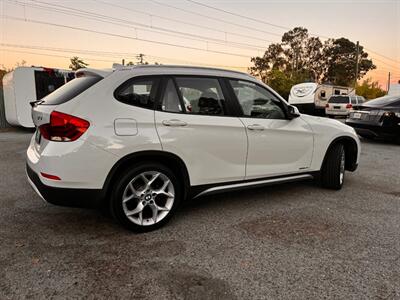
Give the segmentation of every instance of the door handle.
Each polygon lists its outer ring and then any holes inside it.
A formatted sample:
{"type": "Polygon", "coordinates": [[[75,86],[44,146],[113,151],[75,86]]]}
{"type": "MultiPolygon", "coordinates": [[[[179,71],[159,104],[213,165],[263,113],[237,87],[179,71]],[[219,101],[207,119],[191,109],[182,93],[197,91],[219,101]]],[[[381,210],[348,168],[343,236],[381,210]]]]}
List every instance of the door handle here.
{"type": "Polygon", "coordinates": [[[259,131],[265,130],[265,127],[261,125],[257,124],[252,124],[254,125],[249,125],[246,127],[250,130],[254,130],[259,131]]]}
{"type": "Polygon", "coordinates": [[[176,119],[172,119],[170,120],[166,120],[162,121],[162,123],[164,126],[177,127],[187,126],[187,123],[183,121],[176,119]]]}

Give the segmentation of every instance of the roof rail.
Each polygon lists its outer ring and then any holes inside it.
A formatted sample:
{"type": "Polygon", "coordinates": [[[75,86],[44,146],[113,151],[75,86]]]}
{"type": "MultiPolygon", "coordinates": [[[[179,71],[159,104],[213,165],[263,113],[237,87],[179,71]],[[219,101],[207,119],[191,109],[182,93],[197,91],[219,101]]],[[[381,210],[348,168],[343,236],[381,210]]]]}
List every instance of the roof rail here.
{"type": "Polygon", "coordinates": [[[120,70],[128,70],[144,68],[158,68],[162,67],[169,68],[182,68],[191,69],[208,70],[219,71],[230,72],[248,76],[251,77],[251,75],[247,73],[239,71],[219,68],[209,67],[198,66],[182,65],[142,65],[124,66],[120,64],[114,63],[113,65],[113,69],[120,70]]]}

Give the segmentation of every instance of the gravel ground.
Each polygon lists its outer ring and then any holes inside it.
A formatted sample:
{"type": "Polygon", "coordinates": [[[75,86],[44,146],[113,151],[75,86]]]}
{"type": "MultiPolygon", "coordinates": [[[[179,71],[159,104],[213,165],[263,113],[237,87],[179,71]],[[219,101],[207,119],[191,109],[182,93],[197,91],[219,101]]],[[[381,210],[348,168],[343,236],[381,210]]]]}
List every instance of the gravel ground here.
{"type": "Polygon", "coordinates": [[[290,184],[207,197],[187,202],[167,226],[155,232],[139,235],[128,232],[98,211],[58,207],[44,203],[31,189],[25,179],[24,166],[25,152],[31,133],[9,130],[0,132],[0,196],[0,299],[31,298],[61,298],[204,299],[318,299],[325,298],[348,299],[400,299],[400,146],[384,143],[364,141],[360,167],[356,173],[347,173],[345,187],[338,192],[321,189],[310,182],[290,184]]]}

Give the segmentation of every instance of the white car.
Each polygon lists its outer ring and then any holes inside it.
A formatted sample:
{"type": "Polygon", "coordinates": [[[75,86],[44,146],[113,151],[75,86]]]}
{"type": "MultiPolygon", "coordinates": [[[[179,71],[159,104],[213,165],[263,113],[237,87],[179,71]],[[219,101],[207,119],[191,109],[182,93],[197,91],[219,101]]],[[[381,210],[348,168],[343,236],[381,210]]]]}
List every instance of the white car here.
{"type": "Polygon", "coordinates": [[[181,201],[188,198],[224,191],[315,178],[319,178],[325,188],[339,189],[343,186],[345,170],[356,171],[360,154],[360,142],[354,130],[338,121],[303,115],[266,85],[245,73],[207,68],[172,66],[134,66],[105,70],[83,69],[77,71],[76,78],[33,105],[32,116],[37,129],[27,151],[27,173],[29,181],[37,193],[49,203],[72,206],[108,205],[113,216],[124,226],[135,231],[147,231],[160,227],[168,221],[181,201]]]}
{"type": "Polygon", "coordinates": [[[329,99],[325,109],[325,114],[330,117],[339,116],[348,116],[353,110],[357,110],[365,101],[364,97],[355,95],[351,96],[347,95],[332,95],[329,99]]]}

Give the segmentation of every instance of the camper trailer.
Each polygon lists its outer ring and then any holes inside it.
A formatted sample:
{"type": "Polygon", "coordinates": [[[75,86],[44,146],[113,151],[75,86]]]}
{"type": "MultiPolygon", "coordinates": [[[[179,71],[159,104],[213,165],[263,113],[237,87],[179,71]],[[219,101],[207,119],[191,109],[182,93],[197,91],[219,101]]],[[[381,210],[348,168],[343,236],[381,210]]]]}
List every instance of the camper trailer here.
{"type": "Polygon", "coordinates": [[[39,67],[19,67],[7,74],[3,78],[3,83],[4,103],[6,120],[10,125],[19,126],[30,128],[34,127],[31,116],[31,109],[30,102],[41,99],[75,77],[74,73],[69,70],[65,70],[39,67]]]}
{"type": "Polygon", "coordinates": [[[316,115],[324,115],[327,102],[332,95],[355,95],[355,92],[353,88],[341,86],[337,86],[329,84],[305,83],[294,85],[291,89],[289,97],[289,103],[297,107],[301,112],[316,115]]]}
{"type": "Polygon", "coordinates": [[[388,95],[393,96],[400,96],[400,81],[399,79],[398,83],[391,83],[389,86],[388,95]]]}

